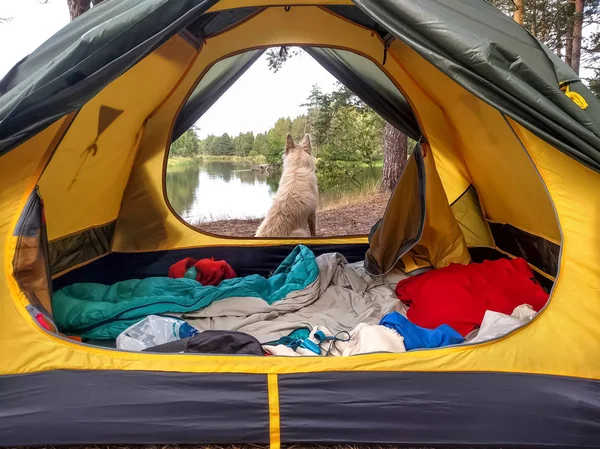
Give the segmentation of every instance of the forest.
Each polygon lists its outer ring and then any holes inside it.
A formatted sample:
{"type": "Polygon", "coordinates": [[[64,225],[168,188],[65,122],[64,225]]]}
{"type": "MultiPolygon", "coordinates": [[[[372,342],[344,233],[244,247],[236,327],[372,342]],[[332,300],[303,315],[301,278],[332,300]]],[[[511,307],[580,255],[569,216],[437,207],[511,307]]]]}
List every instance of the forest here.
{"type": "Polygon", "coordinates": [[[269,131],[255,135],[251,132],[241,133],[234,137],[224,134],[220,136],[210,135],[204,139],[198,139],[196,129],[190,129],[172,144],[170,155],[182,157],[217,156],[262,157],[269,164],[276,167],[281,164],[285,140],[288,132],[298,141],[306,132],[311,135],[313,153],[318,160],[319,181],[324,187],[336,185],[348,180],[359,186],[361,182],[356,175],[366,166],[373,170],[374,165],[381,164],[383,157],[383,141],[386,122],[360,99],[344,86],[338,83],[335,89],[330,93],[324,93],[319,86],[314,86],[306,101],[307,113],[294,118],[279,118],[269,131]]]}

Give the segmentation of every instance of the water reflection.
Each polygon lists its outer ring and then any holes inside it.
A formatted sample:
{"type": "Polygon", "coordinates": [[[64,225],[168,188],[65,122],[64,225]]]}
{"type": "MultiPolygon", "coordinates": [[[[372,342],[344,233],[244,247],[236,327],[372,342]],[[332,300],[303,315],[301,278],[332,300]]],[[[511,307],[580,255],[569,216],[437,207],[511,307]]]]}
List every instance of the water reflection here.
{"type": "Polygon", "coordinates": [[[235,162],[211,161],[200,162],[187,164],[168,169],[166,178],[167,192],[171,205],[180,216],[190,223],[196,223],[204,221],[213,221],[234,218],[243,219],[260,218],[264,216],[278,187],[278,177],[270,177],[265,174],[252,171],[246,164],[235,162]]]}
{"type": "MultiPolygon", "coordinates": [[[[170,202],[175,211],[188,222],[195,223],[228,219],[242,219],[263,218],[270,205],[278,187],[280,174],[268,174],[251,170],[247,164],[240,162],[218,161],[208,161],[204,160],[181,165],[167,170],[166,179],[167,194],[170,202]]],[[[370,172],[366,170],[360,177],[364,179],[374,177],[370,172]]],[[[328,192],[321,192],[321,198],[327,197],[328,192]]],[[[378,178],[381,174],[380,167],[375,174],[378,178]]]]}
{"type": "Polygon", "coordinates": [[[167,196],[171,205],[176,212],[184,217],[185,212],[196,199],[195,195],[198,188],[199,182],[200,165],[194,164],[185,164],[172,169],[168,169],[166,175],[167,196]]]}

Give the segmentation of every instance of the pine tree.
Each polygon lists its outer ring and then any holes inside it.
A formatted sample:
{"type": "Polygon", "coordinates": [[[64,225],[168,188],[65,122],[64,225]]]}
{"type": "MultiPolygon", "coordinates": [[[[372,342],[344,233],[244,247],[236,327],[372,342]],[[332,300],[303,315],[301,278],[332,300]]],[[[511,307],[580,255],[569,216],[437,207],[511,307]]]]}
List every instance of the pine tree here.
{"type": "Polygon", "coordinates": [[[511,16],[519,23],[564,60],[578,75],[582,68],[592,75],[583,78],[596,93],[600,82],[600,30],[597,26],[600,22],[600,0],[487,0],[506,14],[511,16]]]}
{"type": "Polygon", "coordinates": [[[201,147],[201,143],[193,129],[189,129],[180,136],[177,140],[173,142],[170,148],[170,156],[191,157],[198,156],[200,152],[201,147]]]}
{"type": "Polygon", "coordinates": [[[266,134],[260,133],[255,136],[253,147],[253,151],[258,155],[262,155],[266,156],[268,149],[267,137],[266,134]]]}
{"type": "Polygon", "coordinates": [[[272,129],[267,132],[267,149],[266,158],[268,163],[274,165],[280,165],[282,162],[283,151],[284,151],[287,134],[291,132],[292,122],[290,118],[279,118],[272,129]]]}
{"type": "Polygon", "coordinates": [[[235,155],[235,147],[233,141],[230,136],[226,133],[225,133],[219,137],[215,137],[211,143],[209,149],[209,154],[217,156],[228,156],[235,155]]]}

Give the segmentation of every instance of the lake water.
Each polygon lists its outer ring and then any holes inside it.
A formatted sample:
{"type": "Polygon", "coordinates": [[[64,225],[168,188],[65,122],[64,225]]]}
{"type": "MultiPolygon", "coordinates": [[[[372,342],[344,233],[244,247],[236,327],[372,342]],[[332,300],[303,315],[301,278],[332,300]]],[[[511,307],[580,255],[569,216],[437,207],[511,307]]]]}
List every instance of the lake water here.
{"type": "MultiPolygon", "coordinates": [[[[174,210],[185,220],[190,223],[207,222],[228,219],[251,219],[264,217],[278,188],[280,173],[266,174],[253,171],[244,162],[216,161],[203,160],[180,165],[167,170],[166,179],[167,195],[174,210]]],[[[359,177],[362,182],[368,179],[381,176],[382,167],[375,167],[375,177],[367,167],[359,177]]],[[[326,200],[335,193],[325,191],[320,193],[321,199],[326,200]]],[[[347,188],[352,188],[350,181],[347,188]]]]}

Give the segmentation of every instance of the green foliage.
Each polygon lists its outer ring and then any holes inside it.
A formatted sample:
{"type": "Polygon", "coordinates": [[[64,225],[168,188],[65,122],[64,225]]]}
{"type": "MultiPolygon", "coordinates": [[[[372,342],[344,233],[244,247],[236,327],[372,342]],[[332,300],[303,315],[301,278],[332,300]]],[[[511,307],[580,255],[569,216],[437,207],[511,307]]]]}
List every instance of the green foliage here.
{"type": "Polygon", "coordinates": [[[254,143],[255,138],[253,132],[249,132],[247,133],[240,133],[236,138],[238,143],[235,145],[236,149],[236,155],[244,157],[247,157],[253,149],[254,143]]]}
{"type": "MultiPolygon", "coordinates": [[[[375,159],[382,157],[383,133],[385,122],[376,113],[368,109],[362,110],[350,105],[341,105],[335,109],[332,115],[328,135],[329,142],[337,148],[338,159],[349,161],[356,161],[369,166],[373,171],[373,163],[375,159]]],[[[320,154],[320,160],[327,156],[326,155],[320,154]]]]}
{"type": "Polygon", "coordinates": [[[208,150],[208,154],[218,156],[231,156],[235,155],[235,147],[233,141],[229,135],[226,133],[219,137],[215,137],[212,141],[208,150]]]}
{"type": "Polygon", "coordinates": [[[266,54],[267,58],[267,62],[270,70],[272,70],[276,73],[280,70],[285,62],[293,57],[301,53],[301,49],[293,47],[287,47],[282,47],[269,49],[266,54]]]}
{"type": "Polygon", "coordinates": [[[324,93],[317,85],[313,87],[306,104],[309,108],[307,118],[307,127],[313,138],[313,152],[318,155],[318,173],[320,186],[330,189],[349,180],[354,184],[361,185],[356,176],[365,164],[373,170],[374,161],[383,157],[383,133],[385,125],[385,121],[348,89],[339,83],[332,93],[324,93]]]}
{"type": "Polygon", "coordinates": [[[307,132],[308,120],[308,115],[302,115],[297,117],[292,121],[291,130],[290,132],[294,140],[297,141],[301,140],[307,132]]]}
{"type": "Polygon", "coordinates": [[[253,148],[254,140],[254,135],[252,131],[247,133],[241,133],[237,135],[233,140],[235,148],[235,155],[242,157],[247,157],[253,148]]]}
{"type": "Polygon", "coordinates": [[[360,187],[361,183],[358,179],[358,175],[362,170],[362,166],[358,160],[347,160],[348,154],[342,148],[331,144],[325,144],[320,150],[320,156],[318,162],[318,169],[317,174],[319,183],[319,187],[323,190],[336,190],[336,186],[346,185],[349,179],[355,186],[360,187]]]}
{"type": "Polygon", "coordinates": [[[308,106],[308,119],[310,126],[310,131],[312,135],[313,141],[317,146],[325,145],[327,140],[333,112],[332,100],[331,96],[323,93],[319,86],[314,85],[305,105],[308,106]]]}
{"type": "Polygon", "coordinates": [[[266,133],[260,133],[256,135],[253,145],[253,151],[258,155],[262,155],[266,156],[268,148],[267,136],[266,133]]]}
{"type": "Polygon", "coordinates": [[[211,134],[204,139],[200,141],[200,150],[201,154],[209,154],[209,150],[212,143],[215,140],[216,136],[211,134]]]}
{"type": "Polygon", "coordinates": [[[282,162],[283,150],[284,152],[287,134],[291,132],[292,126],[292,122],[290,118],[279,118],[272,129],[267,132],[267,151],[266,155],[267,163],[274,165],[280,165],[282,162]]]}
{"type": "Polygon", "coordinates": [[[189,129],[180,136],[177,140],[173,142],[170,148],[170,155],[178,157],[191,157],[199,155],[201,147],[201,143],[193,129],[189,129]]]}

